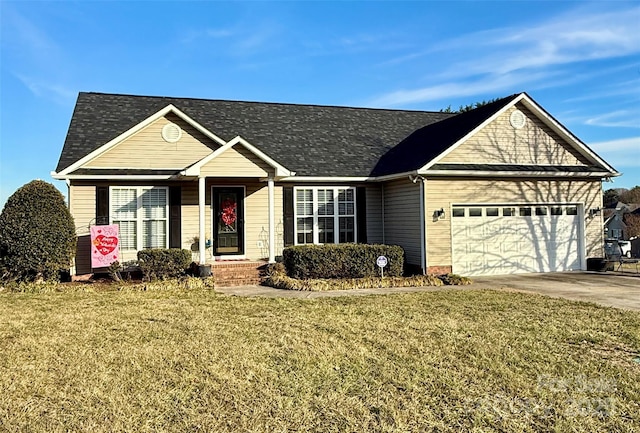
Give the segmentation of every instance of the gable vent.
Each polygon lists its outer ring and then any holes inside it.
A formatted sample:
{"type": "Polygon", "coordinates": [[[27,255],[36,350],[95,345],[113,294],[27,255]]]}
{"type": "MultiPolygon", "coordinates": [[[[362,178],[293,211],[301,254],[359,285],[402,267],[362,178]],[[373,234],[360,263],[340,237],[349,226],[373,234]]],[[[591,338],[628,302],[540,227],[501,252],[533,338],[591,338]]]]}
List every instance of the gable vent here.
{"type": "Polygon", "coordinates": [[[182,135],[182,131],[179,126],[173,123],[167,123],[162,129],[161,135],[164,140],[169,143],[175,143],[180,140],[182,135]]]}
{"type": "Polygon", "coordinates": [[[510,124],[516,129],[520,129],[524,127],[526,120],[526,116],[520,110],[516,110],[511,113],[510,118],[510,124]]]}

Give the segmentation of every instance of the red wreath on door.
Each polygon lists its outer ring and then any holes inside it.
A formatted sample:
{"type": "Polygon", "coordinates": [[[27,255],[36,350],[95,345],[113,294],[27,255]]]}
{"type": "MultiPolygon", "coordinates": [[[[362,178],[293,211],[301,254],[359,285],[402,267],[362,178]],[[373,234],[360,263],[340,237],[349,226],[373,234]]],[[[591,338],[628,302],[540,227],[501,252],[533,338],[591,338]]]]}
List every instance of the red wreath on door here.
{"type": "Polygon", "coordinates": [[[229,199],[225,199],[221,204],[222,211],[221,214],[221,219],[223,223],[227,226],[229,226],[235,222],[237,218],[236,212],[237,204],[233,200],[229,199]]]}

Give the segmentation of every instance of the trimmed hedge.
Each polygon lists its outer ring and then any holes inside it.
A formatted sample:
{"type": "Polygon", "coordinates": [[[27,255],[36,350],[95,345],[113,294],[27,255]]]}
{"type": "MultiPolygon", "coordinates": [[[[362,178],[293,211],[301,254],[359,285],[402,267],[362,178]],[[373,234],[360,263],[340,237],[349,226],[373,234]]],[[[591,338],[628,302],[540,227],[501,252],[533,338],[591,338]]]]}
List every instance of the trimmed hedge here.
{"type": "Polygon", "coordinates": [[[288,276],[298,279],[333,278],[352,278],[375,277],[380,275],[380,269],[375,263],[378,256],[387,256],[388,263],[384,270],[385,276],[403,276],[404,251],[400,246],[386,245],[352,244],[329,245],[305,245],[288,247],[283,250],[283,261],[288,276]]]}
{"type": "Polygon", "coordinates": [[[50,183],[40,180],[34,180],[24,185],[9,197],[0,215],[0,275],[4,279],[21,281],[44,280],[58,280],[62,271],[69,271],[71,261],[75,254],[77,240],[74,221],[65,203],[63,195],[50,183]]]}
{"type": "Polygon", "coordinates": [[[173,248],[169,249],[150,249],[142,250],[137,253],[138,263],[145,280],[149,280],[175,278],[185,275],[192,261],[191,251],[184,249],[173,248]]]}

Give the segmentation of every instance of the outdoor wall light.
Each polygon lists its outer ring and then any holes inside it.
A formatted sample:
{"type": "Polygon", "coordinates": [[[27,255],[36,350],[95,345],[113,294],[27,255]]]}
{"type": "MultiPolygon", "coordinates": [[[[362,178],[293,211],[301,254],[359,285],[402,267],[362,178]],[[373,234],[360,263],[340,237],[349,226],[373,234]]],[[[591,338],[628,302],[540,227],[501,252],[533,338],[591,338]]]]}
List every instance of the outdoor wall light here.
{"type": "Polygon", "coordinates": [[[598,208],[590,209],[589,212],[590,217],[592,218],[595,216],[599,216],[601,213],[601,209],[599,206],[598,208]]]}
{"type": "Polygon", "coordinates": [[[438,219],[444,219],[445,217],[445,212],[443,208],[439,209],[434,212],[434,216],[438,219]]]}

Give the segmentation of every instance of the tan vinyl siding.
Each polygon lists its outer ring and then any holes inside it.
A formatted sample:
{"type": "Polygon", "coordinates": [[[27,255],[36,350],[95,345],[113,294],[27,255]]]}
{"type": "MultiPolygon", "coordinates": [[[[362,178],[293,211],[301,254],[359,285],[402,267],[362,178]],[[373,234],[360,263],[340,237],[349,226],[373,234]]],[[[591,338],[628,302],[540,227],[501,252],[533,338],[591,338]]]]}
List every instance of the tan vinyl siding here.
{"type": "Polygon", "coordinates": [[[505,112],[438,162],[443,163],[511,164],[534,165],[588,165],[588,161],[525,107],[519,104],[505,112]],[[526,122],[524,128],[516,129],[510,125],[510,114],[517,109],[521,111],[526,115],[526,122]]]}
{"type": "Polygon", "coordinates": [[[274,170],[267,164],[255,155],[240,145],[236,145],[210,161],[201,168],[201,175],[220,177],[266,177],[274,170]]]}
{"type": "MultiPolygon", "coordinates": [[[[198,245],[192,245],[199,232],[199,218],[198,195],[198,181],[182,183],[181,198],[181,234],[182,248],[192,250],[193,254],[193,261],[199,261],[197,253],[198,249],[198,245]]],[[[206,202],[210,203],[210,196],[206,202]]],[[[210,229],[206,232],[211,233],[210,229]]]]}
{"type": "Polygon", "coordinates": [[[130,168],[151,169],[184,168],[200,160],[211,153],[213,148],[219,148],[218,144],[175,115],[170,114],[157,120],[87,163],[82,167],[99,168],[130,168]],[[177,143],[167,143],[161,136],[162,127],[172,121],[182,129],[182,136],[177,143]]]}
{"type": "MultiPolygon", "coordinates": [[[[245,234],[246,256],[251,259],[255,259],[268,258],[269,251],[268,244],[269,221],[268,220],[268,189],[266,183],[253,183],[246,185],[245,208],[245,234]],[[258,246],[258,241],[262,241],[262,247],[258,246]]],[[[275,186],[275,220],[276,228],[275,232],[276,236],[276,255],[281,255],[283,246],[283,190],[281,186],[275,186]]]]}
{"type": "MultiPolygon", "coordinates": [[[[452,266],[451,231],[451,210],[453,204],[478,204],[489,203],[493,204],[558,203],[583,204],[583,213],[588,216],[589,209],[602,207],[601,181],[596,180],[487,180],[463,179],[427,179],[426,190],[427,260],[428,266],[452,266]],[[430,217],[436,209],[444,208],[446,215],[445,219],[433,221],[430,217]]],[[[585,217],[586,257],[602,256],[602,219],[585,217]]]]}
{"type": "Polygon", "coordinates": [[[383,239],[382,234],[383,230],[382,217],[382,191],[380,185],[366,185],[366,214],[367,243],[372,244],[378,244],[383,243],[383,239]]]}
{"type": "Polygon", "coordinates": [[[384,201],[384,216],[385,244],[401,245],[405,249],[407,263],[412,265],[421,266],[420,217],[420,187],[418,183],[413,183],[406,178],[401,180],[385,183],[383,187],[384,201]]]}
{"type": "Polygon", "coordinates": [[[96,187],[92,185],[76,185],[72,184],[69,188],[69,203],[70,211],[74,219],[76,227],[76,232],[78,235],[89,234],[89,227],[91,224],[95,224],[96,204],[96,187]]]}
{"type": "Polygon", "coordinates": [[[69,188],[69,205],[70,211],[74,219],[78,241],[75,260],[75,274],[84,274],[91,273],[90,240],[89,226],[95,223],[96,203],[96,188],[92,185],[77,185],[71,184],[69,188]]]}

